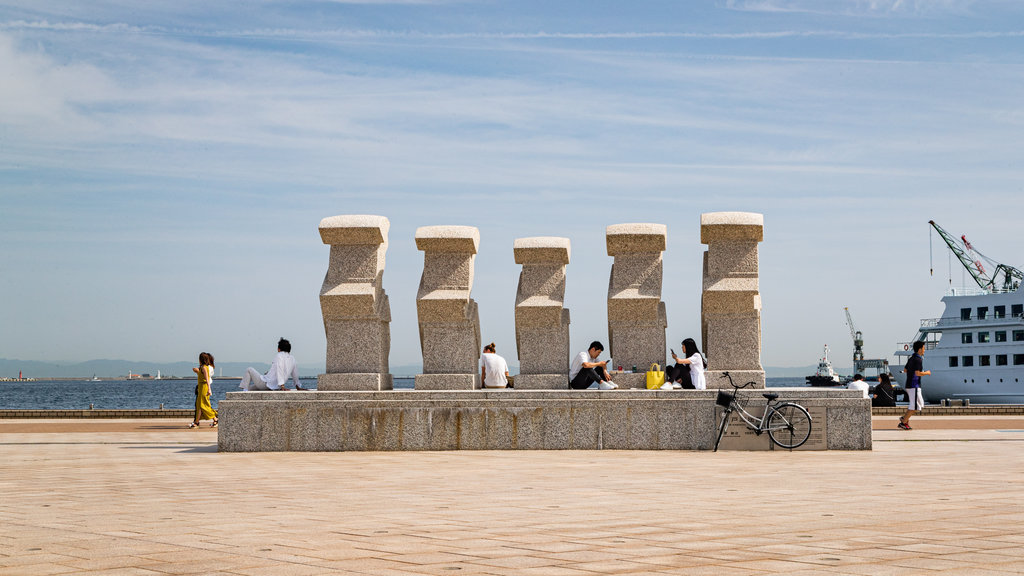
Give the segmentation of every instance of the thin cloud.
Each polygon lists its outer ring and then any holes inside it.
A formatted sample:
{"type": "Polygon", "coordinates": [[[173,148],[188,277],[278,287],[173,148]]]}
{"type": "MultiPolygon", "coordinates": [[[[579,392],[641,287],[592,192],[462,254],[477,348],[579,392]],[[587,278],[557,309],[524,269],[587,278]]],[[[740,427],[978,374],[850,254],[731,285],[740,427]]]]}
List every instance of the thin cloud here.
{"type": "Polygon", "coordinates": [[[856,0],[852,3],[848,0],[727,0],[726,8],[737,11],[777,13],[793,13],[838,16],[869,16],[903,14],[914,15],[949,14],[959,15],[970,13],[976,0],[856,0]]]}
{"type": "Polygon", "coordinates": [[[720,32],[654,31],[561,32],[555,31],[505,32],[430,32],[409,30],[353,29],[329,29],[323,30],[284,28],[264,28],[237,30],[209,30],[194,28],[177,28],[158,26],[139,26],[123,23],[95,24],[82,22],[16,21],[0,23],[0,30],[19,31],[77,32],[248,39],[272,38],[302,41],[357,40],[361,39],[384,40],[492,40],[503,41],[526,40],[655,40],[660,39],[701,40],[774,40],[798,38],[877,41],[878,40],[921,39],[950,40],[955,39],[995,39],[1024,37],[1024,30],[997,31],[987,30],[960,32],[862,32],[838,30],[795,30],[720,32]]]}

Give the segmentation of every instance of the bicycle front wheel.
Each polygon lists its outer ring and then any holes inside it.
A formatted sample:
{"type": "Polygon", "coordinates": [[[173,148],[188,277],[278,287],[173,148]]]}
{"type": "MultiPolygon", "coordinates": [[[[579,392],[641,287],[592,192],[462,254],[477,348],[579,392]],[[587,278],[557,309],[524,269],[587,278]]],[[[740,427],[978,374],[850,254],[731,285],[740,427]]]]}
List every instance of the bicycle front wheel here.
{"type": "Polygon", "coordinates": [[[722,420],[719,427],[717,436],[713,452],[717,452],[720,443],[729,425],[730,415],[732,411],[731,409],[727,409],[723,411],[722,420]]]}
{"type": "Polygon", "coordinates": [[[809,437],[811,431],[812,423],[809,413],[801,406],[791,403],[784,403],[774,407],[767,421],[767,430],[772,441],[777,445],[783,448],[790,449],[796,448],[804,444],[809,437]]]}

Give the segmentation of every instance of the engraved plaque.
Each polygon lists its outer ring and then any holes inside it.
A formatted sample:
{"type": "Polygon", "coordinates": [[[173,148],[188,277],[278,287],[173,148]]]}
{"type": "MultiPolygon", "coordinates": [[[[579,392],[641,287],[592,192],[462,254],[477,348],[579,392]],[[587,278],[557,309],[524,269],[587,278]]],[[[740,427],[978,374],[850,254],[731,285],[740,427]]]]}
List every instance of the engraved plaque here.
{"type": "MultiPolygon", "coordinates": [[[[759,435],[748,427],[736,411],[730,415],[730,424],[719,445],[719,450],[786,450],[775,445],[766,432],[759,435]]],[[[827,408],[819,406],[806,407],[812,419],[811,433],[807,441],[796,450],[827,450],[827,408]]],[[[753,407],[744,406],[747,411],[759,420],[764,410],[764,405],[753,407]]],[[[715,425],[721,420],[722,411],[721,407],[716,407],[715,425]]],[[[715,433],[717,435],[717,427],[715,433]]]]}

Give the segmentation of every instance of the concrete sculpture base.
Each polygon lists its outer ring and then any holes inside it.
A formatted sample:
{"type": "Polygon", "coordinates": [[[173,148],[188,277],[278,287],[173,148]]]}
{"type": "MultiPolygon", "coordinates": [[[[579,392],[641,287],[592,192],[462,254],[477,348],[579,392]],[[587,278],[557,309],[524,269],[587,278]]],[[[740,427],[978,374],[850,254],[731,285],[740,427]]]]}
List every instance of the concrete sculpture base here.
{"type": "Polygon", "coordinates": [[[393,389],[393,378],[392,374],[370,373],[347,373],[343,374],[322,374],[318,375],[317,390],[322,391],[376,391],[393,389]]]}
{"type": "MultiPolygon", "coordinates": [[[[717,391],[649,391],[645,390],[589,391],[548,390],[446,391],[326,392],[231,392],[219,404],[218,449],[227,452],[284,451],[507,450],[526,449],[553,449],[712,450],[720,411],[715,402],[717,391]]],[[[794,388],[772,390],[807,407],[814,419],[812,438],[801,450],[871,450],[871,407],[859,391],[794,388]]],[[[734,424],[720,449],[765,450],[772,448],[766,435],[745,434],[745,427],[734,424]]],[[[758,392],[740,392],[747,408],[755,412],[765,403],[758,392]]]]}
{"type": "Polygon", "coordinates": [[[480,378],[479,374],[421,374],[415,376],[414,385],[416,390],[427,391],[452,390],[475,390],[481,388],[480,378]]]}
{"type": "Polygon", "coordinates": [[[516,390],[568,390],[568,380],[566,374],[517,374],[514,379],[514,386],[516,390]]]}

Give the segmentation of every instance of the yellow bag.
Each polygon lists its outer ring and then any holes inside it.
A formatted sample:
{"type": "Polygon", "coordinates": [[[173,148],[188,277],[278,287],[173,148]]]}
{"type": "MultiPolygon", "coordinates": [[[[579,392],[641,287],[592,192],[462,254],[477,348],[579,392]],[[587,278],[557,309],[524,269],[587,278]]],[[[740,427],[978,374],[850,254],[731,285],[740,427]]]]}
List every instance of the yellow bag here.
{"type": "Polygon", "coordinates": [[[665,382],[665,371],[660,370],[660,366],[656,363],[651,365],[650,369],[646,374],[646,389],[659,389],[665,382]]]}

